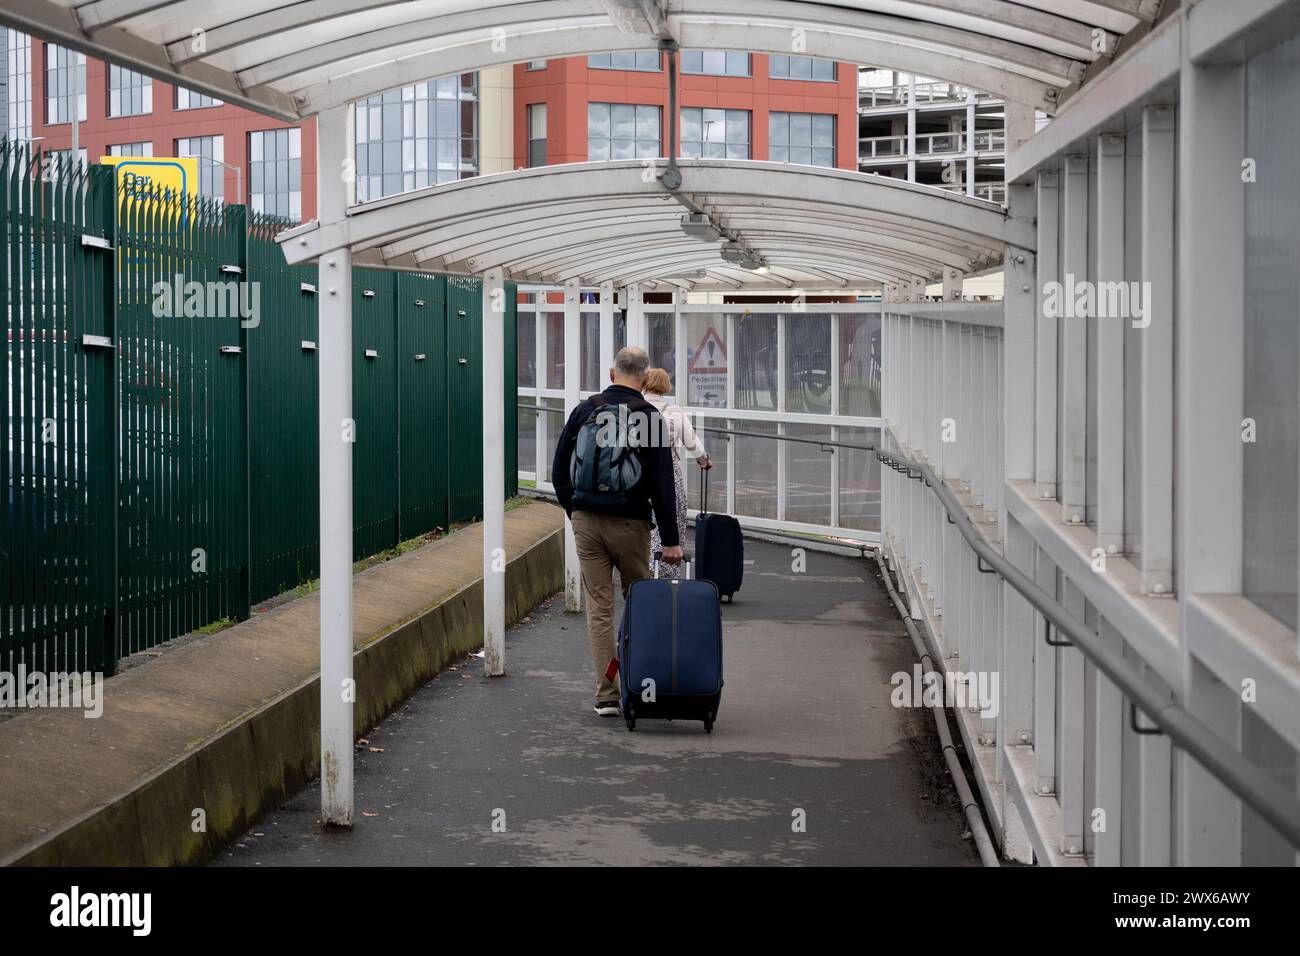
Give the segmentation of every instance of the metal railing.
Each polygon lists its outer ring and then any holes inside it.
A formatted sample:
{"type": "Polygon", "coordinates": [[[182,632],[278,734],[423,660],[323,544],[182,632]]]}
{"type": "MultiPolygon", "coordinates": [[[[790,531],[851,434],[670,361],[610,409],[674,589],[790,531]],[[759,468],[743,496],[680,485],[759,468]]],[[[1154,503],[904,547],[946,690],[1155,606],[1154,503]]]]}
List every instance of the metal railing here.
{"type": "MultiPolygon", "coordinates": [[[[1100,636],[994,549],[976,529],[965,507],[946,483],[924,462],[877,452],[882,464],[930,487],[945,512],[948,523],[954,524],[975,555],[979,572],[994,573],[1030,603],[1059,634],[1063,635],[1121,690],[1133,706],[1142,710],[1176,743],[1193,756],[1225,786],[1296,845],[1300,847],[1300,801],[1223,740],[1215,732],[1136,675],[1122,655],[1104,644],[1100,636]]],[[[1136,727],[1136,714],[1131,709],[1130,720],[1136,727]]],[[[1050,632],[1044,632],[1043,639],[1050,642],[1050,632]]]]}

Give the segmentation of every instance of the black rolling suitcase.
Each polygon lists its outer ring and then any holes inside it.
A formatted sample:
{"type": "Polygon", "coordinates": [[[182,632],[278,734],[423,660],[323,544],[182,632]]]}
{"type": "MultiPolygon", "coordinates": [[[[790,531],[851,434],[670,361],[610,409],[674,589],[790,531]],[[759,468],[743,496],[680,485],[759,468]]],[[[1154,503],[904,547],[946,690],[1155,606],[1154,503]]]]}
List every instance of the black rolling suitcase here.
{"type": "Polygon", "coordinates": [[[720,597],[725,596],[730,604],[733,600],[734,593],[740,589],[743,575],[743,538],[739,521],[731,515],[709,513],[707,509],[708,469],[702,473],[701,508],[697,515],[695,529],[695,575],[698,580],[711,581],[717,588],[720,597]]]}

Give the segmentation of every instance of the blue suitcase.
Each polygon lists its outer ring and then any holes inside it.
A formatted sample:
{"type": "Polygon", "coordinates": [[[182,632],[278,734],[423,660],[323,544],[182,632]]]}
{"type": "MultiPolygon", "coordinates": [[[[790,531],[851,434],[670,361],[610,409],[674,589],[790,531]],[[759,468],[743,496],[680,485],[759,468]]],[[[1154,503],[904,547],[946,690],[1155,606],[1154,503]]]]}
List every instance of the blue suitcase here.
{"type": "Polygon", "coordinates": [[[670,580],[646,579],[634,581],[629,590],[618,636],[618,667],[623,715],[629,731],[634,731],[639,718],[702,720],[706,731],[711,733],[718,711],[722,686],[722,623],[717,589],[711,582],[696,580],[670,580]]]}
{"type": "Polygon", "coordinates": [[[699,580],[714,582],[720,596],[725,596],[730,604],[734,599],[734,593],[739,590],[743,579],[744,551],[742,531],[738,520],[730,515],[709,513],[707,509],[708,469],[702,475],[701,507],[696,517],[694,544],[697,561],[696,576],[699,580]]]}

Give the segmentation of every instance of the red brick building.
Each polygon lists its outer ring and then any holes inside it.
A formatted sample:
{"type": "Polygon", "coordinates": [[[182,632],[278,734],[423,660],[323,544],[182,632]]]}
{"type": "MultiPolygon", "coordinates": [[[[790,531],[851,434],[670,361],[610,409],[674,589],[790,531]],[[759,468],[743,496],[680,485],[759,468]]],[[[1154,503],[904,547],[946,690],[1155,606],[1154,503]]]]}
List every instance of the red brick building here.
{"type": "MultiPolygon", "coordinates": [[[[834,162],[823,164],[857,170],[857,66],[795,57],[774,58],[766,54],[726,55],[704,51],[681,51],[679,63],[679,109],[684,112],[678,133],[685,131],[687,111],[708,109],[748,113],[749,159],[764,160],[774,158],[770,141],[773,116],[833,116],[834,162]],[[801,75],[816,72],[826,79],[787,78],[792,72],[801,75]],[[796,60],[803,69],[791,65],[796,60]]],[[[596,57],[577,57],[515,65],[515,166],[530,166],[530,141],[537,143],[535,106],[545,105],[546,164],[585,162],[589,160],[590,104],[642,105],[658,109],[660,141],[666,153],[667,133],[661,123],[668,106],[668,76],[660,55],[641,53],[641,63],[631,69],[592,67],[596,57]]],[[[634,63],[633,54],[614,54],[620,64],[634,63]]],[[[688,137],[679,136],[683,155],[688,155],[688,137]]]]}
{"type": "MultiPolygon", "coordinates": [[[[80,85],[85,104],[78,143],[89,163],[128,147],[150,144],[149,154],[161,156],[196,154],[203,147],[221,146],[214,158],[227,165],[200,159],[200,177],[210,196],[218,193],[228,202],[244,202],[274,194],[293,202],[296,193],[298,208],[285,207],[284,214],[307,221],[316,214],[315,119],[291,125],[233,105],[204,105],[211,101],[172,85],[120,70],[96,59],[85,59],[84,83],[80,85]],[[282,176],[289,188],[281,189],[282,176]],[[238,195],[237,181],[244,195],[238,195]]],[[[70,98],[62,93],[70,70],[59,66],[70,62],[67,50],[33,37],[31,41],[32,137],[43,150],[68,150],[71,142],[70,98]]]]}

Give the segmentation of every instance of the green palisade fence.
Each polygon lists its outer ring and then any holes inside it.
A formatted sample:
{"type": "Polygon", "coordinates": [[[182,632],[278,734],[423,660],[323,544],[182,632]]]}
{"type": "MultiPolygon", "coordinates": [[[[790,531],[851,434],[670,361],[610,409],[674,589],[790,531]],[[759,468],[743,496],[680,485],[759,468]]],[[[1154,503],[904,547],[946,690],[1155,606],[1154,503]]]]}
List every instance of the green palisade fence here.
{"type": "MultiPolygon", "coordinates": [[[[8,497],[0,532],[0,670],[114,670],[119,658],[225,618],[244,618],[258,602],[311,582],[319,573],[317,269],[287,265],[273,238],[286,224],[206,200],[152,193],[123,196],[110,168],[65,169],[18,144],[0,143],[3,177],[0,204],[5,240],[0,289],[8,308],[7,361],[0,369],[0,392],[9,396],[0,473],[8,497]]],[[[359,269],[354,271],[354,533],[358,560],[481,513],[481,284],[466,278],[359,269]]],[[[505,299],[507,493],[516,494],[515,287],[510,284],[505,299]]]]}

